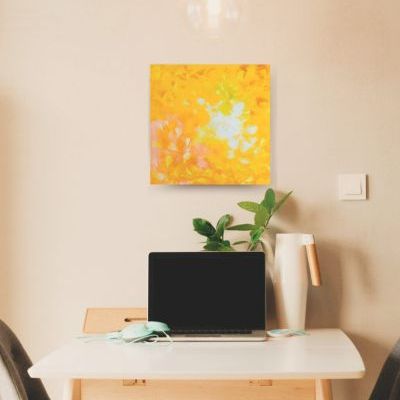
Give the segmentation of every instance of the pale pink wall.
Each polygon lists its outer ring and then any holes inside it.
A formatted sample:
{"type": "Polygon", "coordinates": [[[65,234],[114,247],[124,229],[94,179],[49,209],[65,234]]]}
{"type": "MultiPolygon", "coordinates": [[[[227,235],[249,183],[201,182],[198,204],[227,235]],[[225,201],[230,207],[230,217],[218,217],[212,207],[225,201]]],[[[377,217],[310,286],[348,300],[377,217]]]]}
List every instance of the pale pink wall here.
{"type": "MultiPolygon", "coordinates": [[[[35,360],[79,332],[85,307],[93,306],[143,305],[146,301],[146,258],[149,250],[198,249],[198,239],[191,229],[191,217],[204,215],[212,219],[231,209],[243,223],[246,217],[234,205],[240,200],[260,198],[264,188],[219,187],[209,188],[150,187],[148,183],[148,140],[149,68],[150,63],[271,63],[272,72],[272,118],[274,186],[281,191],[295,190],[293,200],[275,223],[277,229],[314,232],[319,240],[325,287],[310,293],[309,326],[338,326],[352,337],[362,353],[369,371],[364,381],[335,383],[337,399],[366,399],[385,354],[400,333],[398,298],[400,283],[398,228],[400,118],[398,110],[400,102],[399,2],[395,0],[318,0],[245,1],[242,25],[233,32],[224,32],[218,40],[195,34],[185,22],[182,1],[146,0],[1,0],[0,13],[0,315],[14,327],[35,360]],[[370,200],[366,202],[339,202],[336,197],[336,174],[342,172],[368,172],[370,183],[370,200]]],[[[59,386],[49,383],[55,399],[59,386]]]]}

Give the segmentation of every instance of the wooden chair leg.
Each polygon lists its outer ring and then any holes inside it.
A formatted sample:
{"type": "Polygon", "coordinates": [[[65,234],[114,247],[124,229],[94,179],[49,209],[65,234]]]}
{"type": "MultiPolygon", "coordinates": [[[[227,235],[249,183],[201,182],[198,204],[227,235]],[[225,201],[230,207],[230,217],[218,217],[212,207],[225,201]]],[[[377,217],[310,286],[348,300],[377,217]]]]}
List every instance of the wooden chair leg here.
{"type": "Polygon", "coordinates": [[[331,385],[331,381],[327,379],[323,379],[321,380],[317,380],[315,381],[316,395],[316,400],[333,400],[332,390],[331,385]]]}
{"type": "Polygon", "coordinates": [[[81,400],[81,381],[78,379],[74,380],[67,380],[64,385],[63,392],[63,400],[81,400]]]}

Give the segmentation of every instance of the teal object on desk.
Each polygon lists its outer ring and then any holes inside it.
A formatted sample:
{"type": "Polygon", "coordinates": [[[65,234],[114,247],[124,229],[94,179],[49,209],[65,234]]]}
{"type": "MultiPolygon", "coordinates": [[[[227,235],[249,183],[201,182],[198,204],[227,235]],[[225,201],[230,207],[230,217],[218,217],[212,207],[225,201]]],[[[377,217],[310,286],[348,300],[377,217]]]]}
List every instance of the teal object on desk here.
{"type": "Polygon", "coordinates": [[[304,330],[284,329],[273,329],[275,330],[271,330],[267,331],[267,335],[274,338],[296,336],[300,336],[307,335],[307,334],[304,330]]]}
{"type": "Polygon", "coordinates": [[[114,341],[120,341],[128,343],[135,343],[149,341],[156,341],[160,334],[164,335],[172,341],[167,332],[171,331],[168,325],[162,322],[154,321],[148,321],[147,323],[141,324],[132,324],[127,326],[120,331],[112,332],[106,335],[107,339],[114,341]]]}

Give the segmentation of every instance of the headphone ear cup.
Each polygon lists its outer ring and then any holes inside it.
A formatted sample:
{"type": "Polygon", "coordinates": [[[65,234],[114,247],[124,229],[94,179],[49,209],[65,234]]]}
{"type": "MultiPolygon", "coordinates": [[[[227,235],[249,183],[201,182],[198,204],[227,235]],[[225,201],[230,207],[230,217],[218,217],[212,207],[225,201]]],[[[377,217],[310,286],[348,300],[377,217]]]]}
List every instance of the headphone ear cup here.
{"type": "Polygon", "coordinates": [[[162,322],[154,321],[149,321],[145,324],[147,328],[153,332],[166,332],[170,331],[170,329],[168,325],[162,322]]]}
{"type": "Polygon", "coordinates": [[[128,326],[121,330],[121,339],[125,341],[133,341],[133,340],[145,337],[153,333],[154,332],[150,329],[144,324],[131,324],[133,325],[128,325],[128,326]]]}

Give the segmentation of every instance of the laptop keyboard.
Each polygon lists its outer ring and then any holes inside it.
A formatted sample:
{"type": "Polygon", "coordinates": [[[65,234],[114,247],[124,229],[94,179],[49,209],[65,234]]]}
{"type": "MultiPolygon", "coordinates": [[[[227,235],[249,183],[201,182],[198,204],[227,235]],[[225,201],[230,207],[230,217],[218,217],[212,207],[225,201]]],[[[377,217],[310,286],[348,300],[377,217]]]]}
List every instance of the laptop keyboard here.
{"type": "Polygon", "coordinates": [[[170,334],[175,335],[224,335],[239,334],[237,335],[251,334],[252,330],[241,329],[223,330],[191,330],[181,329],[177,329],[175,330],[171,330],[170,334]]]}

